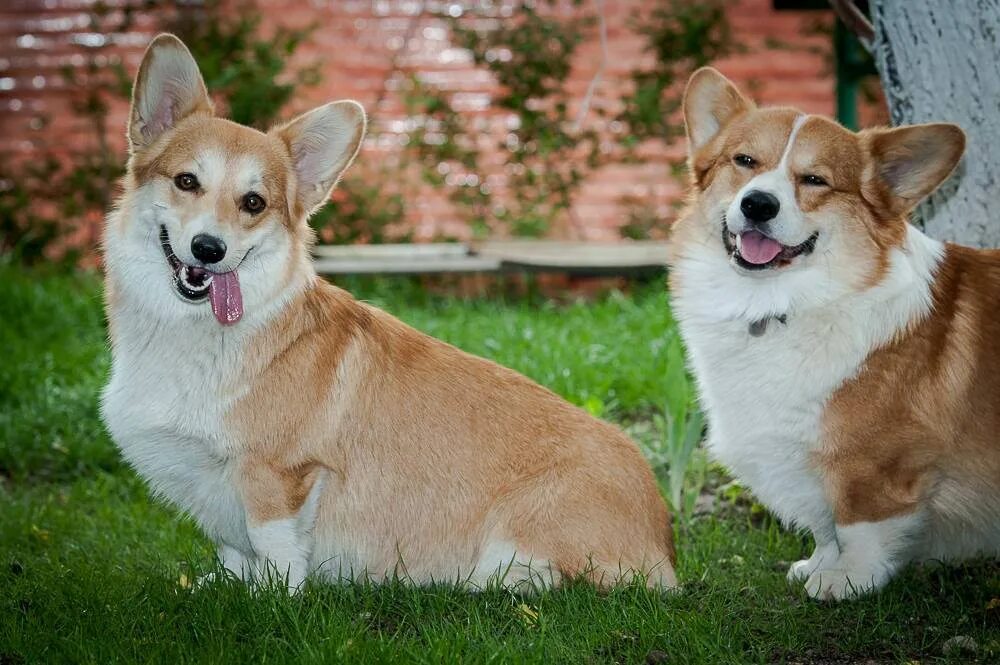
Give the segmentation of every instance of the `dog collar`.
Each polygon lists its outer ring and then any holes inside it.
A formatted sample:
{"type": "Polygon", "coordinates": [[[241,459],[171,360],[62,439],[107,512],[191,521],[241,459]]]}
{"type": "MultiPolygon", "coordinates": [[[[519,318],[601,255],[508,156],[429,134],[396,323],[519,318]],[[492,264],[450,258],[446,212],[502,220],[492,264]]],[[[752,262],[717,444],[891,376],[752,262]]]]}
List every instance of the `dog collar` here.
{"type": "Polygon", "coordinates": [[[765,334],[769,321],[773,319],[783,324],[787,324],[787,316],[783,313],[782,315],[770,316],[751,322],[748,327],[749,334],[754,337],[760,337],[765,334]]]}

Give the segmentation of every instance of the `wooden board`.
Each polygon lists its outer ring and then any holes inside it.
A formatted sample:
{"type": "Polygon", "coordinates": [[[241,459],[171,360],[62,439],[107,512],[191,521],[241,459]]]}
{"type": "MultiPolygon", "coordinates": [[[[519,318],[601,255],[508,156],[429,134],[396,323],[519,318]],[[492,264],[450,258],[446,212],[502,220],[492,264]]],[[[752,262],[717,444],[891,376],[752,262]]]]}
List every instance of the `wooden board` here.
{"type": "Polygon", "coordinates": [[[654,241],[639,241],[612,243],[534,240],[510,240],[506,241],[485,241],[467,244],[449,243],[336,246],[319,246],[314,249],[316,270],[322,274],[404,274],[529,272],[549,272],[588,275],[627,275],[661,270],[666,266],[667,243],[654,241]]]}
{"type": "Polygon", "coordinates": [[[599,243],[579,241],[543,241],[516,240],[512,241],[490,241],[471,246],[475,255],[498,258],[506,265],[562,270],[659,268],[666,266],[667,243],[655,241],[640,241],[609,243],[599,243]]]}
{"type": "Polygon", "coordinates": [[[389,259],[349,258],[339,258],[323,257],[315,259],[314,265],[318,274],[335,275],[364,274],[428,274],[451,273],[488,273],[501,271],[501,262],[492,258],[469,256],[445,257],[435,257],[402,257],[389,259]]]}
{"type": "Polygon", "coordinates": [[[377,260],[384,259],[406,259],[456,257],[468,256],[470,253],[468,245],[461,243],[416,243],[412,244],[345,245],[321,245],[314,248],[314,256],[336,259],[377,260]]]}

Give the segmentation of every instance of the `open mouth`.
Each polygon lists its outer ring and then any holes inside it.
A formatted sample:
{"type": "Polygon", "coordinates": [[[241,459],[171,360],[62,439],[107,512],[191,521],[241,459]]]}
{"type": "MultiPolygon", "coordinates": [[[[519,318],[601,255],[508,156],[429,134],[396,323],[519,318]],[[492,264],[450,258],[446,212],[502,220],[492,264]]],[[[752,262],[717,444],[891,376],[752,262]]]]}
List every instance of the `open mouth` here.
{"type": "MultiPolygon", "coordinates": [[[[239,321],[243,314],[243,303],[239,280],[236,268],[227,272],[217,273],[200,266],[187,265],[177,257],[170,244],[166,227],[161,225],[159,239],[165,256],[173,272],[173,281],[175,290],[186,302],[199,303],[210,299],[213,314],[222,325],[231,325],[239,321]]],[[[240,266],[250,252],[249,249],[240,262],[240,266]]]]}
{"type": "Polygon", "coordinates": [[[210,293],[213,273],[204,268],[185,264],[178,259],[169,242],[169,237],[165,226],[161,226],[160,233],[160,243],[169,264],[173,271],[174,285],[178,293],[186,300],[193,302],[200,302],[206,299],[210,293]]]}
{"type": "Polygon", "coordinates": [[[793,259],[800,256],[806,256],[813,252],[818,238],[818,232],[814,233],[803,243],[793,246],[784,245],[756,230],[747,230],[737,234],[730,232],[724,221],[722,227],[722,239],[727,252],[739,267],[756,271],[775,268],[780,268],[790,265],[793,259]]]}

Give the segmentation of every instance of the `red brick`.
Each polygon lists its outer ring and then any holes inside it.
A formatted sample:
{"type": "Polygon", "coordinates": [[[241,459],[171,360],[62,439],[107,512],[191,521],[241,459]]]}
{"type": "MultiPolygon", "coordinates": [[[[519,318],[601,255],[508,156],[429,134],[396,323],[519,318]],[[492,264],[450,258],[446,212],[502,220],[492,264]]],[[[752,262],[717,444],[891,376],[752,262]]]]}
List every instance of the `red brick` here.
{"type": "MultiPolygon", "coordinates": [[[[308,4],[290,0],[258,0],[266,32],[280,25],[294,27],[317,24],[311,39],[291,61],[292,68],[316,62],[323,64],[323,84],[301,91],[285,113],[289,116],[331,99],[357,98],[370,110],[372,132],[354,169],[402,186],[409,201],[408,223],[418,238],[469,233],[444,192],[431,190],[418,179],[409,184],[399,182],[397,132],[406,130],[403,96],[398,87],[411,75],[448,95],[456,109],[479,127],[479,143],[488,147],[504,140],[508,114],[489,103],[501,91],[491,73],[473,66],[469,54],[449,43],[447,21],[430,13],[461,5],[464,25],[484,30],[496,28],[520,4],[512,0],[486,4],[489,14],[472,14],[468,9],[483,2],[426,2],[427,15],[413,17],[424,3],[417,0],[318,0],[308,4]],[[401,38],[411,32],[411,42],[401,51],[401,38]]],[[[0,10],[0,79],[13,79],[14,90],[0,90],[0,150],[26,153],[50,147],[69,152],[84,150],[91,144],[84,121],[73,116],[71,96],[58,72],[63,66],[78,64],[95,53],[79,45],[91,39],[86,18],[90,0],[6,0],[0,10]],[[32,129],[32,118],[40,113],[50,114],[51,122],[44,130],[32,129]],[[35,88],[36,77],[43,77],[44,87],[35,88]]],[[[826,12],[773,12],[770,0],[739,0],[728,9],[735,44],[746,47],[746,52],[721,61],[718,67],[762,101],[798,106],[821,114],[833,112],[833,84],[823,54],[808,53],[806,47],[819,47],[828,55],[828,39],[804,34],[806,26],[830,19],[826,12]],[[766,49],[768,40],[794,45],[796,50],[766,49]]],[[[566,234],[597,238],[615,237],[626,216],[620,198],[631,195],[649,198],[651,206],[668,214],[683,194],[684,182],[673,177],[669,163],[684,159],[683,140],[667,146],[649,141],[637,151],[644,164],[611,164],[590,175],[577,195],[571,220],[561,220],[557,226],[566,234]]],[[[652,64],[642,36],[635,34],[630,23],[649,6],[644,0],[605,0],[609,56],[586,123],[607,132],[608,123],[594,112],[600,108],[616,114],[622,107],[619,97],[630,89],[632,69],[652,64]]],[[[111,46],[100,49],[100,54],[120,56],[134,72],[144,45],[156,30],[158,16],[139,12],[130,33],[109,35],[111,46]]],[[[573,114],[601,63],[601,50],[595,32],[579,48],[566,84],[573,114]]],[[[481,165],[499,200],[511,195],[504,185],[504,154],[486,154],[481,165]]],[[[540,12],[566,18],[594,12],[592,4],[562,0],[551,7],[539,2],[540,12]]],[[[126,103],[115,103],[110,116],[112,145],[122,150],[126,103]]],[[[884,122],[884,109],[864,111],[864,118],[884,122]]],[[[110,7],[122,7],[126,0],[104,1],[110,7]]]]}

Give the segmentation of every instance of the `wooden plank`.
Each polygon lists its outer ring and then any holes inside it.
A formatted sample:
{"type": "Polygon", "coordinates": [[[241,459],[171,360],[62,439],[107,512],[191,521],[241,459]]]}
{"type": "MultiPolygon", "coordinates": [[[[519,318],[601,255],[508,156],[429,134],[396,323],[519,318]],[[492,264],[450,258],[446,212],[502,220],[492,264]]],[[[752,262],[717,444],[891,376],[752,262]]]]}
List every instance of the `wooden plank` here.
{"type": "Polygon", "coordinates": [[[667,243],[655,241],[641,241],[614,243],[598,243],[577,241],[506,240],[481,242],[469,245],[450,243],[337,246],[319,246],[314,249],[316,270],[322,274],[408,274],[510,272],[552,272],[582,275],[623,275],[662,270],[666,265],[667,243]]]}
{"type": "Polygon", "coordinates": [[[533,267],[541,269],[585,271],[589,269],[601,270],[655,268],[666,267],[668,243],[656,241],[641,241],[614,243],[604,243],[557,241],[487,241],[474,246],[473,251],[476,255],[500,259],[505,266],[533,267]]]}
{"type": "Polygon", "coordinates": [[[317,273],[331,275],[364,274],[420,274],[501,272],[501,264],[499,260],[487,257],[462,256],[464,257],[432,257],[377,259],[358,259],[318,258],[313,262],[317,273]]]}
{"type": "Polygon", "coordinates": [[[416,243],[410,244],[350,245],[321,245],[314,248],[314,255],[318,257],[341,259],[350,259],[367,260],[400,258],[402,259],[423,258],[458,257],[469,255],[469,247],[461,243],[416,243]]]}

